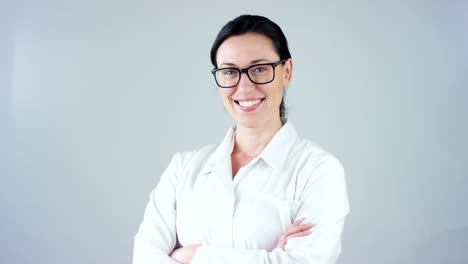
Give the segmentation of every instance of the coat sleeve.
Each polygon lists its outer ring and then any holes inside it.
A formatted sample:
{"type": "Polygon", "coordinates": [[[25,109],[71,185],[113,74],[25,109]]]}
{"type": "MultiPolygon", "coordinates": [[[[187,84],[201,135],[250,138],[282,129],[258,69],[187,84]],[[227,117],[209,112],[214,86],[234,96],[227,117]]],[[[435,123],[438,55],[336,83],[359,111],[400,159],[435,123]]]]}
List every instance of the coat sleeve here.
{"type": "Polygon", "coordinates": [[[349,206],[343,166],[334,157],[328,156],[321,163],[310,170],[305,169],[304,173],[309,174],[300,195],[301,205],[296,216],[296,220],[306,217],[306,221],[313,224],[312,233],[305,237],[291,238],[284,249],[274,249],[273,251],[229,248],[221,248],[209,246],[203,246],[198,249],[191,263],[196,264],[222,263],[267,264],[298,263],[321,264],[332,264],[336,262],[341,252],[341,237],[346,217],[349,212],[349,206]]]}
{"type": "Polygon", "coordinates": [[[174,155],[168,167],[163,173],[157,186],[152,192],[144,214],[144,218],[134,239],[134,243],[133,264],[176,264],[179,263],[169,256],[175,247],[177,239],[176,234],[176,186],[178,178],[178,169],[180,166],[180,153],[174,155]]]}

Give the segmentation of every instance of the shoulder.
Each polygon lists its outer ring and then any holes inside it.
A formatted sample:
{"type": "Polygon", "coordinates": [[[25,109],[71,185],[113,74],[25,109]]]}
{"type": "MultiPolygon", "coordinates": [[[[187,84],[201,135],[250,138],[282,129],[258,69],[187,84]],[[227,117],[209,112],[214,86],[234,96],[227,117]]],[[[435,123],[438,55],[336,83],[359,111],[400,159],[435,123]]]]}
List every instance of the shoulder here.
{"type": "Polygon", "coordinates": [[[319,169],[343,169],[341,162],[333,155],[315,143],[308,139],[301,136],[297,131],[292,123],[288,123],[284,127],[285,129],[282,135],[282,140],[290,151],[288,151],[287,160],[290,165],[294,164],[296,172],[304,172],[308,173],[315,172],[319,169]]]}
{"type": "Polygon", "coordinates": [[[340,208],[341,215],[344,216],[349,213],[349,207],[347,185],[345,177],[345,170],[340,160],[330,153],[313,143],[307,140],[301,140],[298,146],[302,149],[301,160],[300,164],[301,168],[297,176],[298,196],[300,200],[309,201],[309,205],[319,211],[340,208]],[[317,205],[315,201],[321,201],[317,205]]]}
{"type": "Polygon", "coordinates": [[[193,163],[202,163],[207,160],[216,149],[216,145],[214,144],[210,144],[198,149],[189,150],[178,152],[176,152],[172,158],[172,163],[176,163],[176,165],[180,168],[184,168],[193,163]]]}
{"type": "Polygon", "coordinates": [[[200,165],[205,163],[216,149],[217,145],[215,144],[210,144],[198,149],[176,152],[172,159],[171,164],[175,166],[180,170],[182,170],[188,167],[195,165],[200,165]]]}
{"type": "Polygon", "coordinates": [[[302,178],[305,178],[309,183],[314,181],[321,177],[344,177],[344,168],[341,162],[332,154],[322,148],[316,144],[306,139],[299,139],[295,147],[295,152],[297,156],[297,161],[298,171],[302,178]]]}

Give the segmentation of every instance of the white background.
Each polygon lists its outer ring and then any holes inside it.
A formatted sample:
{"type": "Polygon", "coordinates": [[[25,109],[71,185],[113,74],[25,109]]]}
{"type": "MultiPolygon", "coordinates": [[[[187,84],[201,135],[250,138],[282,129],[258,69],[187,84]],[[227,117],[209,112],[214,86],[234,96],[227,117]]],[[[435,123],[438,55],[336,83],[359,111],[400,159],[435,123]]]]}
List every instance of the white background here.
{"type": "Polygon", "coordinates": [[[109,0],[59,1],[60,0],[2,2],[0,6],[0,172],[1,178],[0,263],[107,263],[131,263],[133,239],[142,218],[149,194],[174,153],[219,142],[232,122],[221,103],[210,70],[209,52],[215,36],[226,22],[243,13],[266,15],[281,26],[289,41],[294,64],[294,77],[286,98],[291,120],[301,135],[317,143],[340,159],[346,168],[351,207],[343,238],[343,250],[340,263],[360,264],[365,263],[468,263],[468,197],[467,193],[468,181],[468,118],[468,6],[467,1],[307,1],[113,1],[109,0]]]}

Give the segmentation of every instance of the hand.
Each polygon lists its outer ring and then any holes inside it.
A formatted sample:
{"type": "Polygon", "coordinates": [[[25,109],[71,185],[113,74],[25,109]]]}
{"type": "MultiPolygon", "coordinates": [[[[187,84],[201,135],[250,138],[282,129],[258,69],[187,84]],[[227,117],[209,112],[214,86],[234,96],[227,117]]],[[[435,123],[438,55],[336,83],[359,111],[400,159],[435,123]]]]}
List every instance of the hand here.
{"type": "Polygon", "coordinates": [[[284,250],[287,243],[289,239],[296,237],[301,237],[309,235],[311,233],[310,229],[312,228],[312,224],[302,224],[302,223],[305,219],[306,218],[302,218],[294,223],[294,224],[290,225],[286,230],[280,237],[278,242],[277,243],[276,248],[280,248],[284,250]]]}
{"type": "Polygon", "coordinates": [[[196,251],[200,245],[189,245],[177,249],[175,250],[171,253],[170,257],[174,259],[178,262],[184,264],[190,264],[191,261],[196,251]]]}

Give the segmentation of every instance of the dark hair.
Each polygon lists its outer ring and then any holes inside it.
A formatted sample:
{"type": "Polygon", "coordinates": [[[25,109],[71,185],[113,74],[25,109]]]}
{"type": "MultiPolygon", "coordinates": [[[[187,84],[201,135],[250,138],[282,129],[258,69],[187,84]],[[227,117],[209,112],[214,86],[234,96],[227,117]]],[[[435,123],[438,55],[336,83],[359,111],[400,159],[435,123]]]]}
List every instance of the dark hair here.
{"type": "MultiPolygon", "coordinates": [[[[271,39],[273,45],[281,60],[291,58],[286,37],[279,26],[277,24],[265,17],[256,15],[242,15],[229,22],[220,30],[212,46],[210,54],[211,60],[214,67],[217,67],[217,62],[216,57],[218,49],[225,40],[233,36],[241,35],[247,33],[257,33],[262,34],[271,39]]],[[[280,106],[280,117],[283,124],[287,121],[287,113],[284,101],[284,94],[280,106]]]]}

